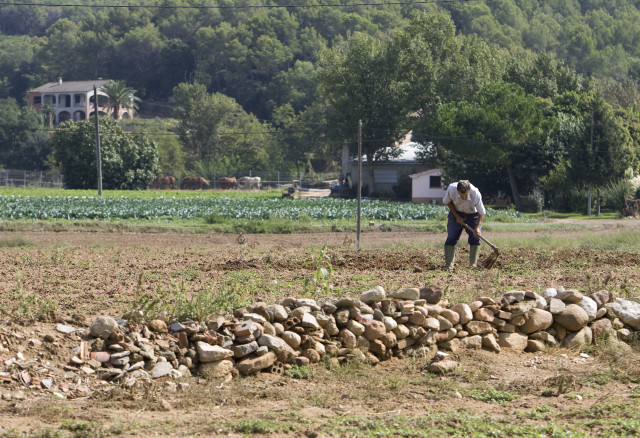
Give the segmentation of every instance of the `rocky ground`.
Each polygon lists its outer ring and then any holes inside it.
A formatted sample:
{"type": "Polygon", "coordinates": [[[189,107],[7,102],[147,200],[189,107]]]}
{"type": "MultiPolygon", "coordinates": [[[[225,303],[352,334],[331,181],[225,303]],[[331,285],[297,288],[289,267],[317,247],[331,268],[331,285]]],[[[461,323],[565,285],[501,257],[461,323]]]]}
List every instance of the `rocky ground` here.
{"type": "MultiPolygon", "coordinates": [[[[27,233],[1,233],[0,288],[0,433],[39,433],[52,427],[72,434],[84,427],[111,436],[174,436],[247,434],[239,424],[248,419],[265,422],[276,418],[310,426],[292,431],[264,428],[253,431],[270,435],[329,434],[321,425],[347,417],[370,419],[422,415],[428,410],[456,410],[507,418],[545,406],[559,412],[589,407],[603,400],[636,404],[637,352],[608,348],[575,350],[550,348],[542,352],[517,354],[507,351],[465,350],[448,353],[461,365],[453,375],[437,376],[427,371],[428,360],[392,358],[374,365],[314,364],[312,376],[261,373],[224,382],[196,374],[115,382],[98,373],[86,353],[96,348],[95,338],[88,335],[90,324],[101,314],[119,318],[140,306],[142,296],[223,288],[237,292],[234,298],[275,303],[289,297],[320,297],[330,292],[313,280],[319,266],[328,267],[335,296],[355,296],[379,284],[388,291],[430,285],[440,288],[450,303],[465,302],[479,296],[498,296],[510,289],[542,290],[561,286],[577,289],[586,294],[607,288],[613,295],[640,296],[637,258],[625,253],[591,249],[527,249],[502,246],[497,266],[490,271],[459,268],[453,273],[442,272],[441,235],[410,232],[363,232],[361,252],[353,250],[354,236],[343,233],[274,236],[249,235],[241,246],[236,236],[208,234],[56,233],[34,231],[27,233]],[[479,396],[489,389],[517,395],[510,403],[501,405],[479,396]]],[[[600,224],[589,228],[588,233],[615,234],[619,225],[600,224]]],[[[572,231],[544,231],[544,239],[565,239],[572,231]]],[[[494,232],[499,242],[509,242],[509,232],[494,232]]],[[[527,420],[533,424],[545,422],[533,416],[527,420]]]]}

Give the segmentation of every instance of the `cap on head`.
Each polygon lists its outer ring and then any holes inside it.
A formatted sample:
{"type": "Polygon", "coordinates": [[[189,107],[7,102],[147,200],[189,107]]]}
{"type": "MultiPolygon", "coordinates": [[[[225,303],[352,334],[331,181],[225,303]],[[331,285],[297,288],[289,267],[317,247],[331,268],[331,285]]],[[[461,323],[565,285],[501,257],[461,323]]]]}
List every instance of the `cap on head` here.
{"type": "Polygon", "coordinates": [[[470,188],[470,182],[467,180],[459,180],[457,184],[457,191],[463,194],[469,192],[470,188]]]}

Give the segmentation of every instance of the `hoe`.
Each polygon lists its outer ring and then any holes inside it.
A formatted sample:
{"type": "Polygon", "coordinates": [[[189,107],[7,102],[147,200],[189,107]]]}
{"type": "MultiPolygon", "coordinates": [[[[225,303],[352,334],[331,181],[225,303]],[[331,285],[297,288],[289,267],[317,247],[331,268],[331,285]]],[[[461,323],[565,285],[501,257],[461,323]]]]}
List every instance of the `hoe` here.
{"type": "MultiPolygon", "coordinates": [[[[481,235],[480,234],[480,239],[487,243],[493,250],[493,253],[489,255],[489,256],[483,263],[483,267],[487,269],[491,269],[494,265],[499,255],[499,251],[497,247],[490,242],[481,235]]],[[[466,224],[463,224],[466,229],[472,233],[474,233],[474,231],[471,227],[466,224]]]]}

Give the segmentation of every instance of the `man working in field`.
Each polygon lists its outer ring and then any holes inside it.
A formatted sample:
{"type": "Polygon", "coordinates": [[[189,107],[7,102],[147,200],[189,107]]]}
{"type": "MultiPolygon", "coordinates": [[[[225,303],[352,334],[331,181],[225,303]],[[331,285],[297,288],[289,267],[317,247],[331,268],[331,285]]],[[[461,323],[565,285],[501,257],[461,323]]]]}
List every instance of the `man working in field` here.
{"type": "Polygon", "coordinates": [[[445,252],[446,270],[453,270],[455,258],[455,247],[460,237],[465,223],[475,231],[473,232],[466,230],[469,236],[468,241],[470,246],[469,261],[470,266],[475,267],[479,258],[481,226],[486,211],[483,204],[481,192],[467,180],[461,180],[457,182],[450,184],[443,199],[443,203],[448,206],[450,211],[448,215],[447,232],[448,235],[444,246],[445,252]]]}

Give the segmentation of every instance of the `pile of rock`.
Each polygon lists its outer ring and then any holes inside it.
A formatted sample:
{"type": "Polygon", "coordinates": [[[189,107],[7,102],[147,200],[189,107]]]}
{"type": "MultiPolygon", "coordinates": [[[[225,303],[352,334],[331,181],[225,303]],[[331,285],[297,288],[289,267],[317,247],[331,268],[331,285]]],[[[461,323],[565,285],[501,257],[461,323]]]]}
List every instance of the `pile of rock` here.
{"type": "Polygon", "coordinates": [[[420,356],[433,359],[438,350],[487,349],[496,352],[509,348],[517,351],[540,352],[550,345],[576,349],[605,337],[615,340],[629,340],[632,330],[640,330],[640,303],[619,298],[614,303],[606,290],[586,296],[575,290],[548,288],[541,294],[528,291],[509,291],[499,298],[482,297],[469,304],[448,305],[438,288],[406,288],[387,294],[381,286],[361,294],[360,299],[342,298],[319,303],[312,299],[286,299],[280,304],[268,305],[261,303],[235,310],[232,318],[217,317],[205,323],[183,322],[167,324],[160,319],[138,324],[106,317],[95,319],[88,332],[95,340],[89,345],[85,343],[75,352],[78,363],[85,361],[98,375],[107,380],[128,377],[161,377],[169,374],[178,377],[196,372],[203,377],[229,379],[236,373],[246,375],[262,371],[281,374],[287,367],[319,362],[326,354],[338,360],[353,358],[374,363],[396,356],[420,356]]]}
{"type": "Polygon", "coordinates": [[[373,363],[393,357],[418,356],[431,360],[430,371],[445,372],[458,366],[443,351],[459,352],[465,349],[485,349],[495,352],[508,348],[516,351],[539,352],[550,346],[574,349],[608,338],[609,342],[628,341],[640,327],[640,302],[618,298],[614,300],[606,290],[586,296],[575,290],[548,288],[540,294],[529,291],[511,291],[498,298],[482,297],[470,303],[448,304],[437,287],[406,288],[387,294],[381,286],[361,294],[360,299],[344,298],[317,302],[312,299],[287,298],[278,304],[259,303],[235,310],[228,318],[219,316],[204,322],[185,321],[173,322],[160,319],[138,322],[134,315],[121,319],[104,316],[96,318],[87,329],[58,324],[57,329],[75,346],[64,369],[58,370],[45,357],[60,347],[55,337],[47,334],[43,340],[29,339],[31,355],[19,348],[15,357],[8,357],[6,352],[15,351],[21,336],[0,330],[0,361],[5,367],[0,373],[0,382],[49,391],[60,396],[75,397],[89,395],[91,380],[133,383],[138,380],[167,376],[178,378],[195,374],[208,379],[227,380],[238,374],[245,375],[261,372],[281,374],[289,367],[320,362],[327,354],[332,361],[356,359],[373,363]]]}

